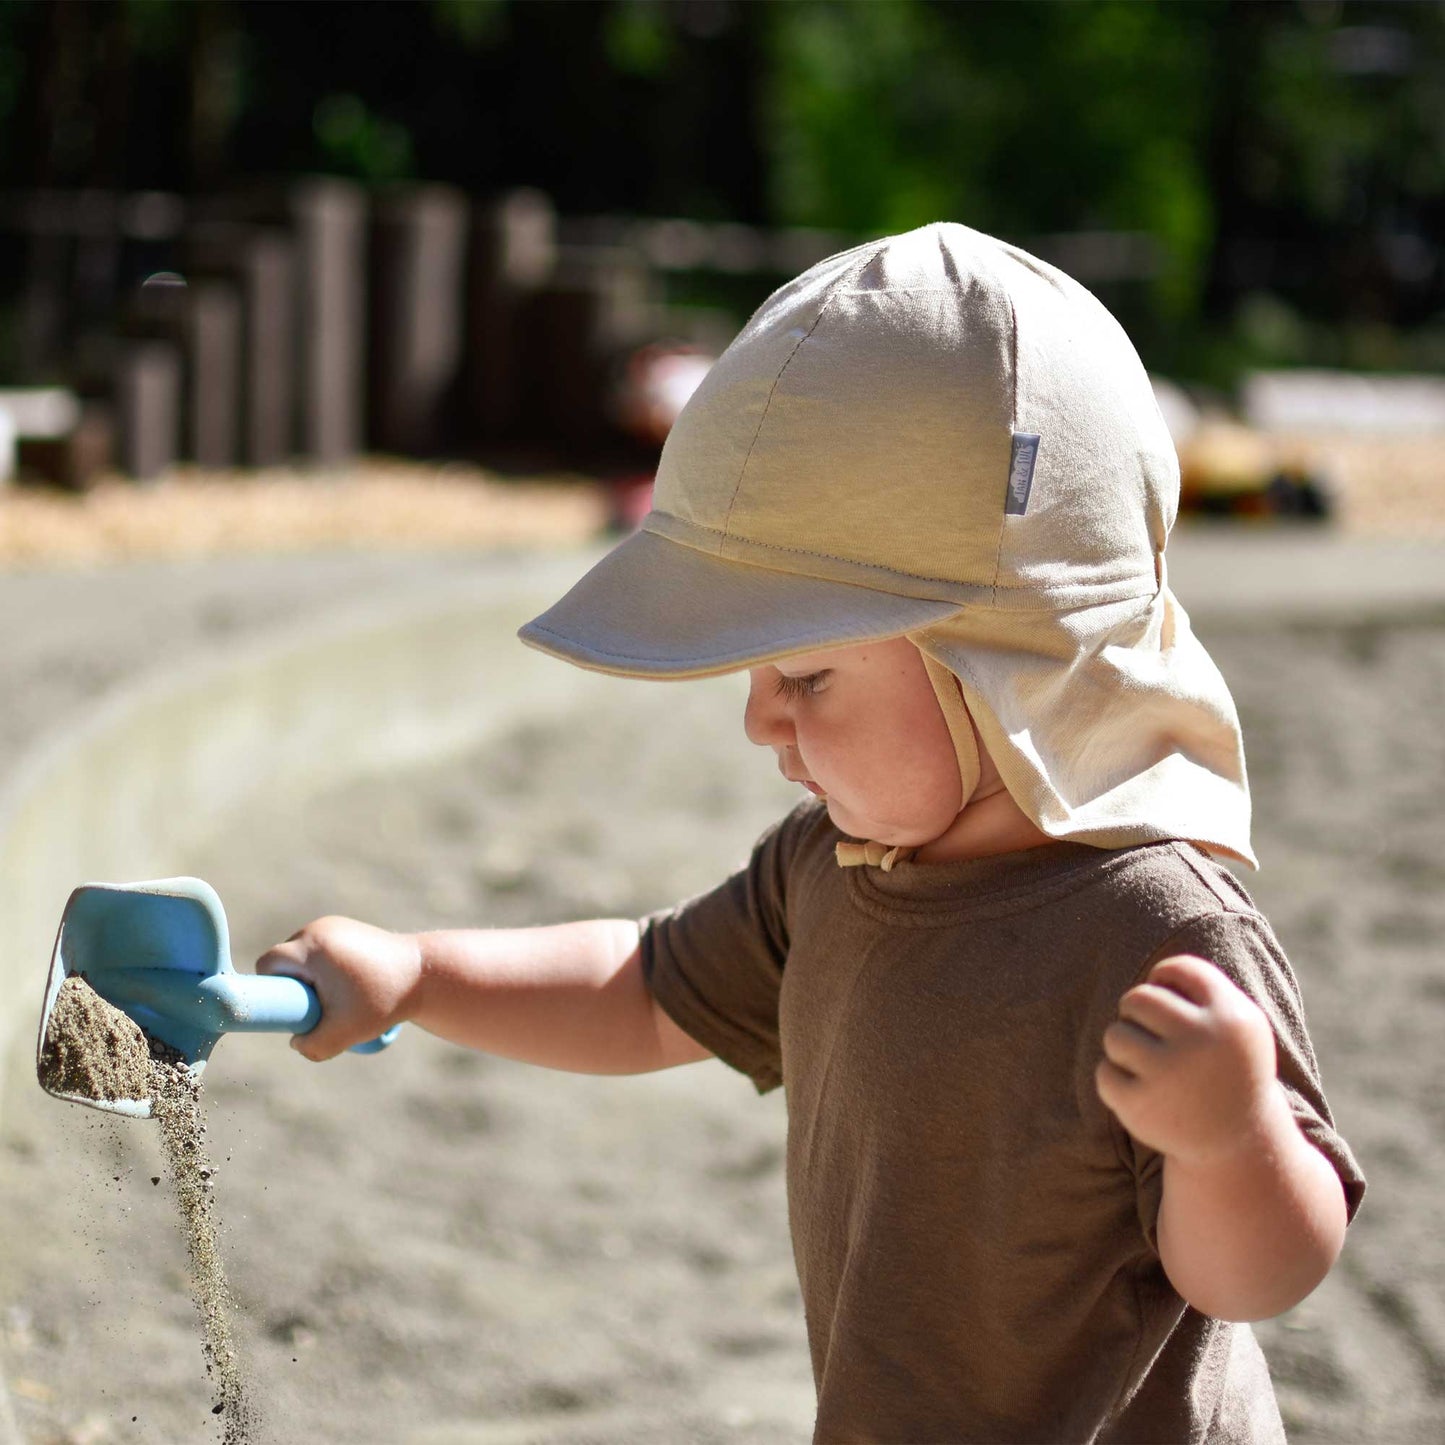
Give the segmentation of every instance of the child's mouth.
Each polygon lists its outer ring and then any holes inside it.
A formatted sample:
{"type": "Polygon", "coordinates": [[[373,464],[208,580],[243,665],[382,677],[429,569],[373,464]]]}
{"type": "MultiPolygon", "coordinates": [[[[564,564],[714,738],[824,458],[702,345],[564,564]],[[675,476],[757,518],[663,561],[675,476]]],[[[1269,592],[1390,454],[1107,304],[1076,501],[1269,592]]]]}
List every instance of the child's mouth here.
{"type": "Polygon", "coordinates": [[[825,798],[826,794],[824,789],[805,776],[798,776],[789,766],[790,758],[780,753],[777,760],[778,768],[783,777],[790,782],[800,784],[816,797],[825,798]]]}

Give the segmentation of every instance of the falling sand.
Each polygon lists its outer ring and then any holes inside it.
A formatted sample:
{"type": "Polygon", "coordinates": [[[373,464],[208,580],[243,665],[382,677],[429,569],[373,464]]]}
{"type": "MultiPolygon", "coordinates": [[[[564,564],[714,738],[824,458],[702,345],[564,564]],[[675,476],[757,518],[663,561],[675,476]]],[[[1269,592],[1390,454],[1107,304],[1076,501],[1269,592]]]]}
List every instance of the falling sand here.
{"type": "Polygon", "coordinates": [[[246,1445],[253,1439],[254,1415],[246,1396],[230,1323],[232,1305],[219,1250],[214,1197],[215,1169],[207,1153],[199,1084],[191,1075],[180,1052],[145,1034],[128,1016],[102,999],[79,974],[72,974],[61,984],[48,1023],[39,1058],[39,1081],[49,1092],[103,1102],[148,1099],[160,1126],[163,1147],[182,1220],[190,1262],[193,1296],[202,1326],[203,1351],[216,1398],[211,1412],[223,1419],[223,1445],[246,1445]]]}

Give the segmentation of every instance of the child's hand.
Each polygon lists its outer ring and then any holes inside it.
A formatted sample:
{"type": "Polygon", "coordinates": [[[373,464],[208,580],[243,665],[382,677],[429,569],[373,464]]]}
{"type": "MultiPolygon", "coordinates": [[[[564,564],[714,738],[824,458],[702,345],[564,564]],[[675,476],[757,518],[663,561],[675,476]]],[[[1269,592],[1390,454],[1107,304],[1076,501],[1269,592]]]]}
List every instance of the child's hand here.
{"type": "Polygon", "coordinates": [[[1143,982],[1120,999],[1119,1018],[1106,1029],[1103,1040],[1104,1056],[1095,1073],[1099,1096],[1136,1140],[1186,1164],[1208,1164],[1229,1154],[1259,1134],[1277,1105],[1275,1038],[1262,1010],[1213,965],[1189,955],[1162,959],[1143,982]]]}
{"type": "Polygon", "coordinates": [[[356,1043],[371,1039],[409,1016],[421,976],[420,949],[416,936],[393,933],[347,917],[329,916],[315,920],[257,959],[256,972],[263,974],[283,974],[304,980],[317,991],[322,1010],[321,1020],[309,1033],[292,1037],[291,1046],[313,1062],[329,1059],[356,1043]]]}

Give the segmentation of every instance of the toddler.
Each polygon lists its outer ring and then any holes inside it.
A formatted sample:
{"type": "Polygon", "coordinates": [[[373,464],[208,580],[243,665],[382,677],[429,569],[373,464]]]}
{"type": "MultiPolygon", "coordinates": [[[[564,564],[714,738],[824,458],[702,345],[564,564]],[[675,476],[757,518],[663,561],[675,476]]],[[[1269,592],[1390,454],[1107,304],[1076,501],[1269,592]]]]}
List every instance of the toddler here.
{"type": "Polygon", "coordinates": [[[746,865],[712,891],[652,917],[515,930],[393,934],[350,919],[322,918],[263,956],[257,968],[306,978],[321,995],[323,1021],[295,1047],[319,1061],[404,1019],[459,1043],[554,1067],[602,1073],[648,1071],[714,1056],[788,1097],[788,1207],[818,1393],[817,1440],[829,1442],[1278,1442],[1284,1435],[1263,1356],[1246,1322],[1287,1310],[1316,1286],[1334,1262],[1364,1181],[1325,1104],[1293,976],[1267,923],[1218,857],[1252,863],[1244,756],[1231,696],[1168,587],[1163,553],[1177,503],[1177,460],[1144,371],[1124,333],[1088,291],[1026,252],[946,223],[867,244],[824,261],[770,297],[704,379],[668,436],[649,517],[553,608],[521,630],[524,641],[584,667],[635,677],[682,678],[748,669],[747,735],[812,795],[761,838],[746,865]]]}

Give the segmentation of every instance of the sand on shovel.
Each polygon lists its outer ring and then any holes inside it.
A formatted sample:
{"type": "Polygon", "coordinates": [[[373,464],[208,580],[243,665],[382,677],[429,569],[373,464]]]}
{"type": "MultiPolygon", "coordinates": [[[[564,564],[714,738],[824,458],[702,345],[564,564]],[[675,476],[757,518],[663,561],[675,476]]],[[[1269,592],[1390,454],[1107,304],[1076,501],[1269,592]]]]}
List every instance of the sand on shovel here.
{"type": "Polygon", "coordinates": [[[190,1261],[193,1296],[202,1326],[202,1348],[215,1393],[212,1413],[223,1418],[223,1445],[250,1445],[255,1419],[246,1395],[230,1324],[232,1302],[224,1274],[214,1210],[214,1168],[204,1144],[205,1127],[199,1088],[178,1052],[148,1035],[123,1012],[103,1000],[79,974],[72,974],[60,985],[39,1056],[39,1078],[45,1088],[103,1102],[150,1099],[161,1128],[162,1143],[182,1221],[190,1261]]]}

